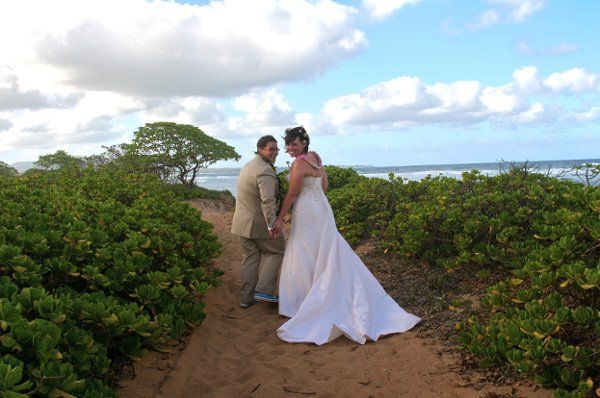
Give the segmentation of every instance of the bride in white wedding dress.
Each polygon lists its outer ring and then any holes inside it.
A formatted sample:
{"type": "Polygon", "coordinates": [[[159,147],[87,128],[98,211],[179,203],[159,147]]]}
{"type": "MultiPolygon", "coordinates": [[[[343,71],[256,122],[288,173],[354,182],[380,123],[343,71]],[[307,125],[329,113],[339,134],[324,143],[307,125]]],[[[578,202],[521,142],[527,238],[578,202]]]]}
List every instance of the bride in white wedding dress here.
{"type": "Polygon", "coordinates": [[[337,229],[332,211],[324,192],[327,185],[327,177],[319,157],[315,152],[308,152],[309,137],[302,126],[286,130],[285,143],[290,156],[297,158],[291,168],[289,189],[273,229],[278,232],[282,229],[284,216],[293,204],[292,222],[281,271],[279,290],[279,313],[290,318],[277,331],[279,337],[286,342],[311,342],[319,345],[327,343],[343,335],[363,345],[367,338],[375,341],[382,335],[405,332],[417,324],[421,319],[404,311],[386,292],[339,233],[337,229]]]}

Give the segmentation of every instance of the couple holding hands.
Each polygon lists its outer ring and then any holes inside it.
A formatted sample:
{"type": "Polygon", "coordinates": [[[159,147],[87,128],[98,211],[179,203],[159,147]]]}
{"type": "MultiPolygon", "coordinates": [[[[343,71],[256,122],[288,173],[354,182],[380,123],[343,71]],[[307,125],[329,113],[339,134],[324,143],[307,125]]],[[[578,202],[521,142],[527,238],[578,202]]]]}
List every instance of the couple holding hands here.
{"type": "Polygon", "coordinates": [[[276,139],[272,136],[261,137],[257,143],[257,155],[242,168],[237,185],[236,207],[231,232],[240,237],[243,249],[241,307],[248,308],[256,301],[279,302],[279,314],[290,318],[276,332],[283,341],[324,344],[344,335],[357,343],[364,344],[367,338],[375,341],[382,335],[405,332],[418,323],[420,318],[404,311],[385,291],[337,230],[332,210],[325,195],[327,187],[327,176],[319,155],[309,150],[310,139],[304,128],[300,126],[285,130],[285,149],[294,160],[289,173],[289,187],[278,214],[277,196],[279,185],[274,166],[279,150],[276,139]],[[286,248],[283,230],[283,219],[293,204],[292,221],[286,248]]]}

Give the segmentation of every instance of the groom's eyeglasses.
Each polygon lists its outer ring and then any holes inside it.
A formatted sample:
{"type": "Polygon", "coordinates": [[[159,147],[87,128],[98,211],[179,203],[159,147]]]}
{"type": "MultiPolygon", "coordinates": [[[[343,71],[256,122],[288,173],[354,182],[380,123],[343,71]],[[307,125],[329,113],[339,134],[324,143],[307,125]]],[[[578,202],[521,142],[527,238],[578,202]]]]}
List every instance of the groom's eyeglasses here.
{"type": "Polygon", "coordinates": [[[277,148],[268,148],[266,149],[270,152],[278,152],[281,150],[277,148]]]}

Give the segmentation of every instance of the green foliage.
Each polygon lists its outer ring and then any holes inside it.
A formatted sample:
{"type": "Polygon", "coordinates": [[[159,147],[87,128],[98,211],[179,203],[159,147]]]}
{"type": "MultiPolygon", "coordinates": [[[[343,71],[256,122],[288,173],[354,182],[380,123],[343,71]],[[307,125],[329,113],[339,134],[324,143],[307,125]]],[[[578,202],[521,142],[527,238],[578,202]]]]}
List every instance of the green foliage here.
{"type": "MultiPolygon", "coordinates": [[[[97,169],[103,168],[117,172],[134,174],[143,173],[153,173],[166,182],[174,182],[193,187],[197,176],[201,169],[209,166],[220,160],[234,159],[238,161],[241,157],[233,147],[206,134],[197,127],[169,122],[157,122],[147,124],[137,130],[131,143],[126,143],[104,147],[105,153],[83,157],[77,157],[69,154],[63,150],[59,150],[52,154],[40,156],[35,165],[42,170],[58,170],[68,173],[77,172],[88,168],[97,169]]],[[[4,172],[11,174],[11,170],[0,163],[0,176],[4,172]]],[[[190,194],[190,189],[183,194],[190,194]]]]}
{"type": "Polygon", "coordinates": [[[596,186],[600,184],[600,164],[587,163],[584,165],[578,165],[573,168],[570,172],[574,174],[582,183],[588,186],[596,186]]]}
{"type": "Polygon", "coordinates": [[[177,181],[183,184],[193,185],[200,169],[205,168],[218,161],[232,159],[239,160],[240,156],[234,148],[223,142],[204,133],[198,127],[168,122],[147,123],[136,131],[132,143],[124,147],[125,153],[131,156],[138,156],[143,158],[148,166],[163,179],[167,181],[177,181]]]}
{"type": "Polygon", "coordinates": [[[344,186],[351,184],[355,184],[361,181],[365,181],[369,178],[362,176],[352,168],[345,168],[334,166],[325,166],[328,182],[328,190],[338,189],[344,186]]]}
{"type": "Polygon", "coordinates": [[[555,397],[586,397],[600,382],[600,196],[600,187],[566,181],[531,172],[524,168],[513,168],[492,178],[475,172],[463,173],[461,180],[444,177],[426,178],[418,182],[408,182],[392,178],[388,181],[376,179],[347,185],[328,194],[335,213],[338,226],[350,242],[355,243],[369,235],[377,237],[387,250],[408,258],[424,260],[432,266],[443,266],[450,272],[473,273],[484,279],[485,275],[507,275],[506,279],[492,285],[482,303],[484,307],[478,318],[469,318],[470,325],[461,338],[467,349],[480,357],[482,366],[507,363],[520,372],[532,374],[541,385],[558,388],[555,397]]]}
{"type": "Polygon", "coordinates": [[[9,165],[4,162],[0,161],[0,177],[14,177],[18,175],[18,171],[16,169],[9,165]]]}
{"type": "Polygon", "coordinates": [[[180,337],[188,328],[201,322],[205,315],[200,297],[216,280],[218,273],[208,266],[220,248],[210,225],[201,219],[199,213],[173,195],[156,176],[126,174],[104,169],[97,171],[90,169],[73,172],[59,171],[32,172],[25,177],[0,180],[0,381],[0,396],[17,397],[21,395],[102,397],[113,395],[103,382],[113,362],[140,356],[146,348],[161,346],[167,339],[180,337]]]}
{"type": "Polygon", "coordinates": [[[220,191],[212,190],[195,185],[167,184],[166,187],[177,197],[184,200],[197,199],[209,199],[222,200],[235,203],[235,199],[229,190],[220,191]]]}
{"type": "Polygon", "coordinates": [[[88,158],[88,162],[96,168],[103,168],[131,174],[150,173],[154,173],[162,177],[156,172],[157,166],[150,157],[138,154],[133,148],[131,144],[125,143],[109,146],[103,146],[105,151],[102,154],[88,158]]]}
{"type": "Polygon", "coordinates": [[[80,168],[84,165],[84,161],[82,159],[69,154],[63,150],[58,150],[53,154],[41,155],[35,163],[35,166],[47,170],[54,170],[63,168],[76,169],[80,168]]]}
{"type": "MultiPolygon", "coordinates": [[[[347,241],[352,245],[359,243],[362,239],[372,236],[378,236],[387,226],[388,222],[396,212],[398,201],[399,188],[402,186],[402,182],[393,178],[390,181],[376,178],[355,178],[356,184],[349,182],[340,188],[328,191],[327,195],[335,215],[338,228],[344,235],[347,241]]],[[[334,182],[343,183],[343,179],[335,180],[339,175],[334,174],[334,182]]]]}

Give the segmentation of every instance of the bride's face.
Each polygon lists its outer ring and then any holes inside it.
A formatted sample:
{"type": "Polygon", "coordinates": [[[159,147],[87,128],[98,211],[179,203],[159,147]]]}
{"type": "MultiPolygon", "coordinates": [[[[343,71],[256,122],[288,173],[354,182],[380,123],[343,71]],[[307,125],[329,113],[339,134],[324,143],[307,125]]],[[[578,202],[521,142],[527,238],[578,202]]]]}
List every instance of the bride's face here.
{"type": "Polygon", "coordinates": [[[286,149],[290,156],[292,157],[296,157],[301,154],[303,153],[305,146],[306,148],[306,143],[302,143],[298,137],[297,137],[292,141],[286,145],[286,149]]]}

